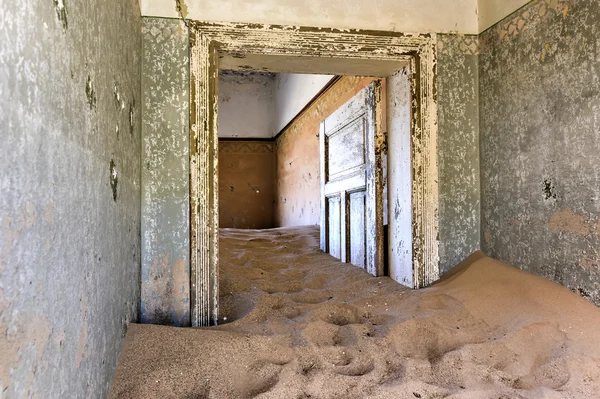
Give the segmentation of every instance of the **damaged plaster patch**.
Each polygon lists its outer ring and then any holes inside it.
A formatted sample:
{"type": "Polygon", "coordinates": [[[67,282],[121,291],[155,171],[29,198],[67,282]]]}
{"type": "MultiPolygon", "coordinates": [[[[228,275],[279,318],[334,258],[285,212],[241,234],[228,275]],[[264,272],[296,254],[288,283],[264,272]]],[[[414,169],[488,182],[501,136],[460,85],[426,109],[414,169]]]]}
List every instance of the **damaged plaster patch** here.
{"type": "Polygon", "coordinates": [[[135,101],[132,101],[129,106],[129,126],[130,134],[133,138],[134,132],[134,113],[135,101]]]}
{"type": "Polygon", "coordinates": [[[181,16],[182,19],[186,19],[188,15],[188,8],[184,1],[185,0],[175,0],[175,4],[177,13],[181,16]]]}
{"type": "Polygon", "coordinates": [[[54,1],[57,17],[63,28],[65,31],[68,27],[67,10],[66,8],[65,1],[65,0],[54,0],[54,1]]]}
{"type": "Polygon", "coordinates": [[[120,91],[119,86],[117,82],[115,82],[113,91],[115,104],[117,111],[121,111],[125,109],[125,102],[120,93],[120,91]]]}
{"type": "Polygon", "coordinates": [[[118,175],[118,174],[116,170],[114,160],[111,159],[110,166],[109,171],[110,169],[110,184],[112,191],[113,197],[113,199],[116,203],[117,197],[118,175]]]}
{"type": "Polygon", "coordinates": [[[552,216],[546,225],[549,229],[558,232],[567,232],[584,236],[589,234],[594,230],[594,226],[586,222],[586,218],[582,215],[575,214],[571,209],[563,209],[553,214],[552,216]]]}
{"type": "Polygon", "coordinates": [[[550,179],[545,179],[543,183],[543,190],[545,197],[546,200],[555,200],[557,199],[556,188],[553,183],[550,179]]]}
{"type": "Polygon", "coordinates": [[[93,83],[91,76],[88,75],[85,91],[86,91],[86,95],[90,109],[91,110],[95,109],[96,105],[96,95],[93,83]]]}

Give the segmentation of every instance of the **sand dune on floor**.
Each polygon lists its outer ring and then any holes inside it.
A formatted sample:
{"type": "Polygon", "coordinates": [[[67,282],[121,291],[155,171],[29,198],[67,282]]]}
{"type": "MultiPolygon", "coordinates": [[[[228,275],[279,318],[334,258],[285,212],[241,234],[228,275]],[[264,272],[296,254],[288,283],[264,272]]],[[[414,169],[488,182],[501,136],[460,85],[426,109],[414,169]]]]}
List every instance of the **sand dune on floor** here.
{"type": "Polygon", "coordinates": [[[476,253],[457,266],[441,281],[429,288],[417,291],[406,289],[388,278],[374,278],[357,268],[342,263],[318,250],[318,229],[314,227],[257,231],[225,229],[221,231],[220,254],[221,326],[197,329],[130,324],[111,394],[113,398],[484,398],[600,398],[600,309],[560,286],[476,253]]]}

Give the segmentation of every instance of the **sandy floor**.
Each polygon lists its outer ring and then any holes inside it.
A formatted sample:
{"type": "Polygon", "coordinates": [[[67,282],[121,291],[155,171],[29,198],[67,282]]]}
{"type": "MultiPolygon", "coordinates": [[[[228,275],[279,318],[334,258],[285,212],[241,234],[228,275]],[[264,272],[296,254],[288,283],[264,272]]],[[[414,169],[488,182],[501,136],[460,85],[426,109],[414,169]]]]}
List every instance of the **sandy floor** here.
{"type": "Polygon", "coordinates": [[[318,250],[318,229],[311,227],[262,231],[222,230],[220,243],[222,317],[232,322],[208,329],[184,329],[156,326],[130,325],[112,391],[112,398],[471,398],[600,398],[600,309],[562,287],[478,254],[471,256],[434,287],[419,291],[408,290],[387,278],[373,278],[357,268],[343,264],[318,250]]]}

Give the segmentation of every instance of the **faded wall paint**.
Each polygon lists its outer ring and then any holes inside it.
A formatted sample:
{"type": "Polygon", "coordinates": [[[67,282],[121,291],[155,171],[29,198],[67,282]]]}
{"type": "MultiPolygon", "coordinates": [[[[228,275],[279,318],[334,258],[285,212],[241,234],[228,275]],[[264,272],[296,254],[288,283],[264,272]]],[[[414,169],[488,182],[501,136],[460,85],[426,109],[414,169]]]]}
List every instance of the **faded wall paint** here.
{"type": "Polygon", "coordinates": [[[128,322],[137,320],[139,297],[140,241],[140,197],[141,99],[140,84],[141,20],[138,0],[114,0],[104,1],[68,0],[53,1],[3,2],[0,15],[0,117],[2,154],[0,158],[0,384],[0,397],[17,398],[31,397],[62,398],[107,397],[128,322]]]}
{"type": "MultiPolygon", "coordinates": [[[[197,1],[183,0],[187,6],[186,18],[207,21],[228,21],[267,24],[384,30],[407,32],[455,32],[475,34],[479,33],[477,17],[477,0],[421,0],[417,2],[410,0],[380,0],[376,2],[361,0],[346,1],[342,0],[264,0],[251,2],[236,0],[223,0],[197,1]]],[[[146,16],[178,17],[174,0],[142,0],[142,14],[146,16]]]]}
{"type": "Polygon", "coordinates": [[[190,284],[189,258],[189,82],[188,31],[181,20],[143,18],[142,102],[143,108],[142,136],[143,140],[142,163],[142,263],[141,322],[185,326],[190,325],[189,283],[190,284]]]}
{"type": "Polygon", "coordinates": [[[275,86],[275,74],[268,73],[221,71],[219,75],[219,114],[218,129],[219,137],[226,138],[271,138],[277,133],[274,128],[275,110],[275,100],[274,96],[275,86]]]}
{"type": "Polygon", "coordinates": [[[319,225],[320,221],[320,182],[319,141],[320,122],[342,105],[373,80],[373,78],[355,77],[343,77],[318,99],[309,106],[282,134],[276,141],[276,162],[277,182],[275,190],[275,226],[319,225]]]}
{"type": "Polygon", "coordinates": [[[558,282],[600,305],[600,245],[598,221],[600,213],[600,61],[600,11],[597,0],[549,0],[533,2],[483,35],[480,62],[480,93],[482,180],[482,215],[483,249],[490,255],[558,282]]]}
{"type": "Polygon", "coordinates": [[[226,228],[261,229],[274,227],[273,221],[274,211],[275,163],[274,143],[263,141],[225,141],[219,140],[219,227],[226,228]]]}
{"type": "Polygon", "coordinates": [[[439,184],[440,197],[439,201],[440,271],[444,273],[461,261],[474,251],[480,249],[480,167],[479,163],[478,64],[478,36],[438,35],[437,83],[438,87],[438,113],[439,117],[438,140],[439,184]]]}

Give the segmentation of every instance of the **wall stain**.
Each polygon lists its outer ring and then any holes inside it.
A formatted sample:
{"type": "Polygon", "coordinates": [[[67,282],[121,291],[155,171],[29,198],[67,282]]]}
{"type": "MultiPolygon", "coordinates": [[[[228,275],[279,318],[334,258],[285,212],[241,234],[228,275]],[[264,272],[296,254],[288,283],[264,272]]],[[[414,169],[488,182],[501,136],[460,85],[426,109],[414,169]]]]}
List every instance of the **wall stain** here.
{"type": "Polygon", "coordinates": [[[124,100],[121,99],[121,96],[118,83],[116,81],[114,84],[113,95],[116,109],[119,111],[123,110],[125,108],[125,104],[124,100]]]}
{"type": "Polygon", "coordinates": [[[175,4],[177,13],[181,16],[182,19],[187,19],[188,15],[188,7],[184,0],[175,0],[175,4]]]}
{"type": "Polygon", "coordinates": [[[118,173],[116,169],[114,160],[112,159],[111,158],[109,170],[110,172],[110,184],[113,196],[113,199],[116,203],[117,199],[118,176],[118,173]]]}
{"type": "Polygon", "coordinates": [[[134,137],[134,114],[135,100],[132,100],[132,101],[129,106],[129,124],[130,136],[134,137]]]}
{"type": "Polygon", "coordinates": [[[584,236],[588,235],[595,229],[595,225],[587,222],[585,216],[576,214],[570,209],[563,209],[553,214],[549,221],[545,224],[549,229],[556,232],[566,232],[584,236]]]}
{"type": "Polygon", "coordinates": [[[96,107],[96,95],[92,79],[90,75],[88,75],[88,76],[85,89],[86,95],[90,109],[91,110],[95,109],[96,107]]]}
{"type": "Polygon", "coordinates": [[[64,30],[68,30],[68,20],[67,16],[68,14],[66,4],[66,0],[54,0],[54,1],[57,17],[62,26],[64,30]]]}
{"type": "Polygon", "coordinates": [[[543,182],[543,190],[545,197],[546,201],[551,199],[555,200],[557,199],[557,195],[555,189],[556,189],[554,185],[551,180],[547,179],[546,178],[543,182]]]}

